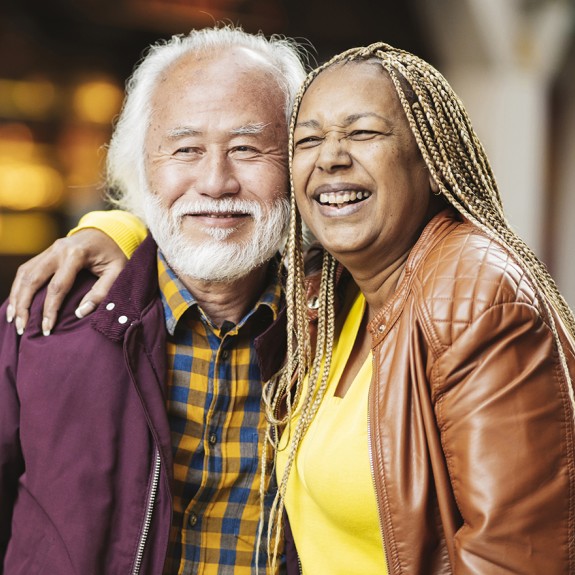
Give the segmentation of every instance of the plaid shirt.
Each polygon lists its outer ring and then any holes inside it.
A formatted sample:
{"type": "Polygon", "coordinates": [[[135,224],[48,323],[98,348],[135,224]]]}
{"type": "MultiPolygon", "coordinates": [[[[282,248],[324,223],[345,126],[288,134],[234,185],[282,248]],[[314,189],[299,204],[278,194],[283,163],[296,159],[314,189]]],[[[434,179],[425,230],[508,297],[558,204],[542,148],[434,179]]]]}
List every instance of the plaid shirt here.
{"type": "MultiPolygon", "coordinates": [[[[164,575],[185,574],[250,575],[255,572],[255,544],[260,512],[259,499],[261,440],[265,423],[261,399],[262,384],[253,341],[277,316],[283,294],[275,265],[272,271],[274,277],[252,310],[236,325],[226,321],[220,328],[213,325],[194,298],[176,276],[159,252],[158,259],[159,282],[168,333],[168,409],[174,457],[173,517],[169,550],[164,571],[164,575]]],[[[265,542],[260,553],[260,573],[265,574],[265,542]]]]}

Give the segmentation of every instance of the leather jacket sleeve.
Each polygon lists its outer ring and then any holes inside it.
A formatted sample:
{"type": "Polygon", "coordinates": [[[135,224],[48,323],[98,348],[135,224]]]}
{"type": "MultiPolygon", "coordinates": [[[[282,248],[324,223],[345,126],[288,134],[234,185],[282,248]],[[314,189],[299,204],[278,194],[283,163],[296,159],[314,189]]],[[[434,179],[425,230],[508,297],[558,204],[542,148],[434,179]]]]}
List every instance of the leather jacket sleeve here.
{"type": "MultiPolygon", "coordinates": [[[[554,345],[551,330],[535,308],[527,303],[509,302],[489,307],[474,319],[434,362],[432,384],[437,421],[452,488],[462,520],[451,549],[454,573],[458,575],[507,573],[536,574],[565,574],[573,572],[574,565],[569,569],[569,543],[575,518],[573,491],[575,486],[573,464],[573,416],[566,378],[559,368],[558,352],[554,345]]],[[[575,362],[571,351],[567,350],[571,373],[575,374],[575,362]]]]}

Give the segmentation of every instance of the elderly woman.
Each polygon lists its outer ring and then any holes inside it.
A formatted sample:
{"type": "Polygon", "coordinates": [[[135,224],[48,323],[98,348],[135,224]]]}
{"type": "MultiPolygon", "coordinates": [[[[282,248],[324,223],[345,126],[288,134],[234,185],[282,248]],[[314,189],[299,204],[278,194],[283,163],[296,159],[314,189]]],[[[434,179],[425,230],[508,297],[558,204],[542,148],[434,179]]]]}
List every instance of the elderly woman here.
{"type": "Polygon", "coordinates": [[[286,256],[290,265],[287,285],[289,346],[286,369],[266,390],[271,425],[284,429],[276,436],[278,491],[274,511],[276,541],[281,530],[279,517],[285,505],[303,574],[562,574],[575,573],[575,483],[573,379],[575,375],[575,319],[544,267],[509,227],[489,163],[461,103],[444,78],[430,65],[411,54],[380,43],[340,54],[308,76],[294,110],[291,141],[293,214],[286,256]],[[321,274],[309,278],[305,291],[301,217],[325,249],[321,274]],[[308,328],[309,307],[313,316],[311,337],[308,328]]]}

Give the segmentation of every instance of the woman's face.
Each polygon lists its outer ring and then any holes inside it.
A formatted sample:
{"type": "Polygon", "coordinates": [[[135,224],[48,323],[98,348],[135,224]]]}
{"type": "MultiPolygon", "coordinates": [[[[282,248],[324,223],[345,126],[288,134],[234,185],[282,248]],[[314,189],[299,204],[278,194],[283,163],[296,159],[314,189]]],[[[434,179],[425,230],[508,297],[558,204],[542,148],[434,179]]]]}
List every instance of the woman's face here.
{"type": "Polygon", "coordinates": [[[422,159],[398,97],[390,79],[378,63],[342,63],[330,67],[315,79],[304,96],[299,110],[294,136],[293,170],[296,199],[302,217],[325,248],[344,264],[363,265],[376,255],[381,265],[392,262],[410,250],[430,216],[430,175],[422,159]]]}

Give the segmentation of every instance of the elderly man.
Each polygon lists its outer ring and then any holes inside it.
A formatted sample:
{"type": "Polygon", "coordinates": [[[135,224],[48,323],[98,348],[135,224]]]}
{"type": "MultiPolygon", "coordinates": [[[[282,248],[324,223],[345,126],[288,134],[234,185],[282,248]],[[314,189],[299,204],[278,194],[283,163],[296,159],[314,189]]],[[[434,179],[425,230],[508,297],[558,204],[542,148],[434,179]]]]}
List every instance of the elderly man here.
{"type": "MultiPolygon", "coordinates": [[[[0,555],[4,573],[94,574],[160,573],[243,574],[266,571],[265,544],[256,550],[261,494],[272,485],[259,472],[264,417],[261,404],[261,383],[282,361],[282,294],[279,262],[275,258],[287,225],[287,112],[304,73],[297,51],[289,42],[246,34],[239,29],[217,28],[198,31],[153,47],[134,73],[108,153],[109,182],[120,191],[119,203],[141,217],[151,232],[124,269],[96,313],[78,319],[75,313],[96,279],[87,273],[80,275],[60,311],[58,325],[41,328],[43,293],[32,302],[29,325],[17,324],[18,332],[5,324],[0,327],[0,555]]],[[[14,315],[5,303],[3,313],[14,315]]]]}

